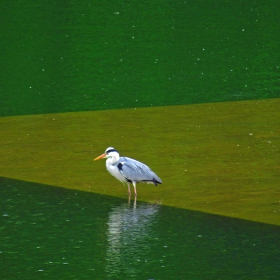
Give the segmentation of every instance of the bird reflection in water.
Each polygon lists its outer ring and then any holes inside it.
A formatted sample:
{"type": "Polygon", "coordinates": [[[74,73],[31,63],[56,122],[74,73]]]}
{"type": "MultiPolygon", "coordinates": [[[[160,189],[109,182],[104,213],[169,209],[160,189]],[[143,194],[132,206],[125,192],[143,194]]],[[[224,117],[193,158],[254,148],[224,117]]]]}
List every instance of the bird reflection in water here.
{"type": "Polygon", "coordinates": [[[153,261],[149,258],[152,249],[151,246],[156,237],[153,229],[153,225],[156,221],[156,217],[159,211],[160,205],[143,203],[136,204],[136,197],[132,202],[129,197],[128,201],[129,202],[113,208],[109,214],[107,237],[108,245],[106,253],[106,271],[109,277],[116,275],[130,275],[130,276],[138,274],[145,266],[148,262],[153,261]]]}

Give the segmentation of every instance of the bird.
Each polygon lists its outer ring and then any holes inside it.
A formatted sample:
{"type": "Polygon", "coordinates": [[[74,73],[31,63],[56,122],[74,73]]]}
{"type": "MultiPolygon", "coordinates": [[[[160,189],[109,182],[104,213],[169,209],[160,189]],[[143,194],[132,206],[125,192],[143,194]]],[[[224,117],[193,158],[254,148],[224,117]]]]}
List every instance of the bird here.
{"type": "Polygon", "coordinates": [[[116,149],[112,147],[108,147],[104,153],[94,159],[94,161],[104,158],[107,158],[106,163],[106,167],[108,172],[118,180],[122,182],[123,184],[127,183],[128,187],[128,195],[131,195],[130,187],[130,183],[132,183],[134,188],[134,195],[137,196],[136,183],[140,182],[157,185],[158,184],[162,184],[162,180],[145,164],[134,159],[127,157],[120,157],[119,153],[116,149]]]}

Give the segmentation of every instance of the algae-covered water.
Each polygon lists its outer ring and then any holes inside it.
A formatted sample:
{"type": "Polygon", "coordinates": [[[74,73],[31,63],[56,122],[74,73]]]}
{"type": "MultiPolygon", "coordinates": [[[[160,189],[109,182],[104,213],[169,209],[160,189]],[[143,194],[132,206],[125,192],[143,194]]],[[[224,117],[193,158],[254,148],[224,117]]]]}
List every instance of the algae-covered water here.
{"type": "Polygon", "coordinates": [[[108,146],[113,146],[123,155],[135,158],[149,165],[163,179],[163,184],[157,187],[143,184],[138,184],[139,200],[150,202],[160,201],[165,205],[202,211],[279,225],[279,139],[279,99],[218,103],[178,106],[89,112],[7,117],[0,119],[3,134],[0,147],[2,158],[0,174],[6,177],[75,189],[125,198],[127,194],[127,188],[123,186],[107,172],[104,161],[93,162],[94,158],[103,152],[108,146]]]}

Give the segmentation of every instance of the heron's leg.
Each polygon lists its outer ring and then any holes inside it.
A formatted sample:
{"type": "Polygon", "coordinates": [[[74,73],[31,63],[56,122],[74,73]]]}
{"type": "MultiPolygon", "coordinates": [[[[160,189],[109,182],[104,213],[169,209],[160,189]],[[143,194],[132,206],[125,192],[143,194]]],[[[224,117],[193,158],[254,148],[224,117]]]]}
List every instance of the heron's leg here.
{"type": "Polygon", "coordinates": [[[131,193],[130,186],[129,182],[127,182],[128,188],[128,194],[130,197],[131,193]]]}
{"type": "Polygon", "coordinates": [[[136,186],[136,182],[132,182],[134,187],[134,193],[136,197],[137,195],[136,186]]]}

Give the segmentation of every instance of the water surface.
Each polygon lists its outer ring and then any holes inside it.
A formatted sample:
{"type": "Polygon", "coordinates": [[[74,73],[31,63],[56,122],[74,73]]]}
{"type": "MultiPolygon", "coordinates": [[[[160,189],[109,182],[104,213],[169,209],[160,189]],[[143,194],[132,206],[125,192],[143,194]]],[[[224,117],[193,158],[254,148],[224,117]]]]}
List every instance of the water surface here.
{"type": "Polygon", "coordinates": [[[34,4],[34,1],[17,1],[11,4],[5,1],[0,4],[0,45],[2,50],[0,80],[0,115],[14,115],[93,110],[105,110],[119,108],[145,107],[254,99],[279,97],[279,33],[280,19],[278,13],[280,1],[272,0],[259,2],[226,0],[206,1],[187,0],[183,1],[158,0],[148,1],[115,1],[109,4],[105,1],[73,1],[66,3],[49,0],[34,4]]]}
{"type": "Polygon", "coordinates": [[[162,206],[162,205],[137,202],[100,195],[1,178],[1,225],[0,237],[2,241],[0,248],[1,267],[0,271],[1,279],[148,279],[279,279],[279,271],[279,227],[185,210],[162,206]]]}

